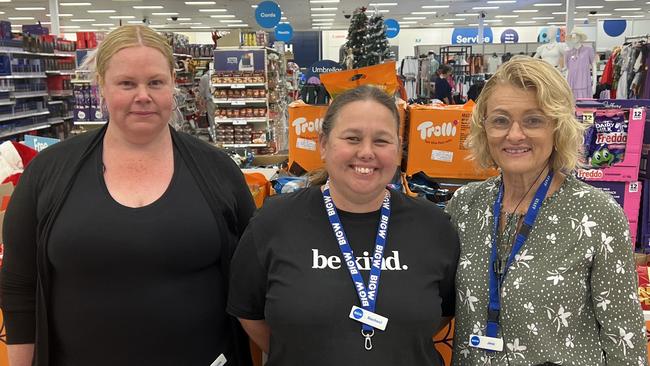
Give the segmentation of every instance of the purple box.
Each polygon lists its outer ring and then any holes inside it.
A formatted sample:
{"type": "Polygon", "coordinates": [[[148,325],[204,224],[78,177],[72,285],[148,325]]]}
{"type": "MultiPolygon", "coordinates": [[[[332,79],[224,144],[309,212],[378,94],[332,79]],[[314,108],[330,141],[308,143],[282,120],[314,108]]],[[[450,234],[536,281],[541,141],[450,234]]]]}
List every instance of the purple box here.
{"type": "Polygon", "coordinates": [[[90,121],[89,108],[85,106],[76,106],[74,109],[74,113],[73,117],[74,121],[90,121]]]}
{"type": "Polygon", "coordinates": [[[650,179],[645,179],[642,181],[643,187],[643,192],[641,204],[641,211],[639,219],[639,240],[640,248],[647,252],[650,251],[650,179]]]}
{"type": "Polygon", "coordinates": [[[630,225],[630,234],[633,245],[637,243],[637,238],[639,219],[639,211],[641,202],[642,188],[642,182],[637,181],[633,182],[618,182],[596,181],[587,181],[587,183],[600,189],[612,195],[615,200],[623,209],[630,225]]]}

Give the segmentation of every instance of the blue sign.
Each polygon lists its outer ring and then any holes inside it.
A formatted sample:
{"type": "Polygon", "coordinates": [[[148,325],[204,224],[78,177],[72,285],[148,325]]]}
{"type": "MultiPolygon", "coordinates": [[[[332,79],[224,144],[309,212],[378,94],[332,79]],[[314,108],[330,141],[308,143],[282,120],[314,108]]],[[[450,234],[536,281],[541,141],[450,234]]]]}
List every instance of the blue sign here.
{"type": "Polygon", "coordinates": [[[278,41],[287,42],[291,40],[293,36],[293,29],[291,25],[286,23],[276,25],[274,33],[275,33],[275,39],[278,41]]]}
{"type": "Polygon", "coordinates": [[[613,20],[604,20],[603,25],[603,29],[606,34],[611,37],[617,37],[623,34],[627,27],[627,21],[623,19],[615,19],[613,20]]]}
{"type": "Polygon", "coordinates": [[[60,141],[59,139],[50,138],[38,136],[28,135],[24,135],[24,141],[25,145],[31,147],[39,152],[52,145],[60,141]]]}
{"type": "MultiPolygon", "coordinates": [[[[478,27],[474,28],[454,28],[452,35],[451,44],[477,44],[479,39],[478,34],[478,27]]],[[[485,27],[483,33],[484,43],[493,43],[493,33],[491,27],[485,27]]]]}
{"type": "Polygon", "coordinates": [[[399,33],[400,29],[400,26],[397,20],[390,18],[384,21],[384,22],[386,33],[387,38],[392,38],[396,37],[399,33]]]}
{"type": "Polygon", "coordinates": [[[281,17],[281,12],[280,8],[276,2],[270,1],[264,1],[259,4],[255,11],[255,17],[258,24],[263,28],[272,28],[279,24],[281,17]]]}
{"type": "Polygon", "coordinates": [[[516,30],[512,29],[507,29],[501,33],[501,43],[518,43],[519,37],[518,33],[516,30]]]}
{"type": "MultiPolygon", "coordinates": [[[[322,43],[322,32],[318,31],[298,31],[294,30],[292,39],[285,44],[285,48],[292,50],[294,57],[294,62],[301,66],[310,65],[322,59],[322,51],[320,46],[322,43]]],[[[273,32],[269,34],[269,44],[273,44],[275,40],[275,33],[273,32]]]]}
{"type": "Polygon", "coordinates": [[[314,77],[319,78],[319,74],[326,73],[340,71],[344,69],[342,65],[334,61],[330,60],[321,60],[312,64],[306,72],[305,75],[305,79],[308,80],[314,77]]]}

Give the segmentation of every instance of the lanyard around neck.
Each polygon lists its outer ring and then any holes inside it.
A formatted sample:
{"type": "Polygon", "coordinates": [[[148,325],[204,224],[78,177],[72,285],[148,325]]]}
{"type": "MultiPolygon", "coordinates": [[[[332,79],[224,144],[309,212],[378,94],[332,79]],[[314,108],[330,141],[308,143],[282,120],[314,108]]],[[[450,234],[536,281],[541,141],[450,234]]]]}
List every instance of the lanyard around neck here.
{"type": "MultiPolygon", "coordinates": [[[[367,287],[360,273],[360,269],[342,226],[338,212],[330,194],[329,185],[329,181],[325,184],[322,194],[327,214],[344,261],[352,279],[362,308],[374,313],[379,286],[379,281],[388,231],[388,226],[390,215],[390,194],[388,190],[384,197],[381,208],[381,214],[376,236],[375,245],[369,277],[368,285],[367,287]]],[[[362,332],[372,333],[375,330],[370,325],[363,324],[362,332]]]]}
{"type": "Polygon", "coordinates": [[[518,232],[510,254],[504,267],[498,258],[497,247],[497,241],[499,224],[503,198],[504,185],[501,183],[497,197],[493,209],[494,222],[493,227],[491,253],[489,271],[490,276],[489,281],[489,298],[488,317],[486,331],[487,337],[496,337],[499,330],[499,317],[501,308],[499,291],[509,269],[513,264],[515,257],[524,245],[530,233],[538,215],[539,211],[546,196],[552,180],[553,172],[550,170],[546,177],[536,192],[534,198],[529,207],[521,228],[518,232]]]}

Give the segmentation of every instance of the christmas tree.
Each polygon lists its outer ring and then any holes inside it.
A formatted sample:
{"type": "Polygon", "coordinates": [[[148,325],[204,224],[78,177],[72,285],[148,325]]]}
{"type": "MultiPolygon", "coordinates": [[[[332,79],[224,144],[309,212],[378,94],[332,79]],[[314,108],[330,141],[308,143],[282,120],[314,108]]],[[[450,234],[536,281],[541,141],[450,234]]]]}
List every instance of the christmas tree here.
{"type": "Polygon", "coordinates": [[[365,48],[364,46],[366,41],[368,17],[365,12],[367,8],[362,7],[356,9],[353,14],[348,32],[346,47],[347,48],[352,50],[353,62],[353,68],[358,68],[368,65],[365,53],[365,48]]]}
{"type": "Polygon", "coordinates": [[[365,53],[367,66],[375,65],[380,63],[391,55],[385,29],[383,16],[376,12],[370,19],[368,23],[367,33],[367,37],[365,45],[365,53]]]}

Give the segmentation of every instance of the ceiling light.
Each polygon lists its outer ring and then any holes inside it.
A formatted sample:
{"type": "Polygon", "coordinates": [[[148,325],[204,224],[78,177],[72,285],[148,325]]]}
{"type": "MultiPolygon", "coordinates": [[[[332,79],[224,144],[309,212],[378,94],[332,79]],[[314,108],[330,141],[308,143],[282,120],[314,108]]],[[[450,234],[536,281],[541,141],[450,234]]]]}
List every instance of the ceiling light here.
{"type": "Polygon", "coordinates": [[[449,8],[449,5],[423,5],[422,8],[425,9],[438,9],[449,8]]]}
{"type": "Polygon", "coordinates": [[[587,18],[576,18],[573,20],[578,21],[587,21],[587,18]]]}
{"type": "Polygon", "coordinates": [[[311,14],[312,17],[334,17],[337,15],[335,14],[327,13],[329,14],[311,14]]]}
{"type": "Polygon", "coordinates": [[[227,27],[248,27],[248,24],[242,23],[238,24],[228,24],[227,27]]]}
{"type": "Polygon", "coordinates": [[[128,24],[142,24],[142,21],[138,20],[139,21],[127,21],[128,24]]]}
{"type": "Polygon", "coordinates": [[[168,26],[164,24],[156,24],[154,25],[149,25],[149,27],[154,28],[164,28],[168,26]]]}
{"type": "Polygon", "coordinates": [[[516,3],[516,0],[490,0],[486,2],[490,4],[505,4],[516,3]]]}
{"type": "Polygon", "coordinates": [[[457,17],[466,17],[479,16],[479,13],[459,13],[454,15],[457,17]]]}
{"type": "Polygon", "coordinates": [[[283,20],[287,20],[287,18],[283,16],[279,19],[283,20]]]}
{"type": "Polygon", "coordinates": [[[605,6],[601,5],[590,5],[586,6],[576,6],[576,9],[601,9],[605,6]]]}
{"type": "Polygon", "coordinates": [[[136,16],[128,15],[126,16],[109,16],[110,19],[134,19],[135,17],[136,16]]]}
{"type": "Polygon", "coordinates": [[[513,10],[514,13],[534,13],[539,11],[535,9],[521,9],[519,10],[513,10]]]}
{"type": "Polygon", "coordinates": [[[331,26],[334,24],[330,22],[331,23],[313,23],[312,26],[331,26]]]}
{"type": "Polygon", "coordinates": [[[411,12],[412,15],[432,15],[438,13],[435,11],[418,11],[414,12],[411,12]]]}
{"type": "Polygon", "coordinates": [[[461,21],[465,21],[465,19],[463,18],[447,18],[443,19],[444,21],[448,22],[461,21]]]}
{"type": "Polygon", "coordinates": [[[88,13],[114,13],[117,11],[113,10],[87,10],[88,13]]]}
{"type": "Polygon", "coordinates": [[[214,18],[234,18],[237,16],[233,15],[224,14],[221,14],[217,15],[212,15],[209,17],[214,18]]]}
{"type": "Polygon", "coordinates": [[[550,20],[555,18],[551,16],[546,17],[542,16],[543,17],[533,17],[530,19],[537,20],[550,20]]]}
{"type": "Polygon", "coordinates": [[[168,21],[189,21],[193,19],[191,18],[177,18],[173,19],[171,18],[167,18],[168,21]]]}
{"type": "Polygon", "coordinates": [[[473,27],[478,27],[478,23],[470,23],[472,24],[468,24],[468,26],[473,27]]]}
{"type": "MultiPolygon", "coordinates": [[[[69,17],[73,16],[73,14],[67,13],[62,13],[57,15],[59,16],[57,17],[69,17]]],[[[51,14],[46,14],[46,16],[51,17],[51,14]]]]}
{"type": "Polygon", "coordinates": [[[552,12],[553,15],[566,15],[566,12],[552,12]]]}
{"type": "Polygon", "coordinates": [[[534,24],[537,22],[533,20],[529,20],[531,21],[517,21],[514,23],[519,24],[534,24]]]}
{"type": "Polygon", "coordinates": [[[109,23],[95,23],[97,24],[92,24],[92,26],[100,27],[107,26],[115,26],[115,24],[109,23]]]}
{"type": "Polygon", "coordinates": [[[621,18],[642,18],[645,16],[643,15],[622,15],[621,18]]]}
{"type": "Polygon", "coordinates": [[[16,7],[15,10],[24,11],[32,11],[41,10],[45,10],[45,8],[43,7],[16,7]]]}
{"type": "Polygon", "coordinates": [[[157,16],[172,16],[177,15],[180,13],[174,12],[153,12],[152,15],[157,16]]]}
{"type": "Polygon", "coordinates": [[[227,9],[200,9],[197,11],[202,12],[207,12],[205,13],[214,12],[227,12],[227,9]]]}
{"type": "Polygon", "coordinates": [[[537,3],[533,5],[537,7],[548,7],[561,6],[564,4],[558,3],[537,3]]]}
{"type": "Polygon", "coordinates": [[[91,3],[83,2],[71,2],[69,3],[60,3],[61,6],[89,6],[93,5],[91,3]]]}
{"type": "Polygon", "coordinates": [[[388,13],[389,11],[389,9],[379,9],[378,12],[381,13],[388,13]]]}
{"type": "Polygon", "coordinates": [[[311,8],[311,11],[335,11],[339,9],[335,7],[322,7],[320,8],[311,8]]]}
{"type": "Polygon", "coordinates": [[[500,19],[491,19],[489,20],[484,20],[485,23],[492,23],[501,22],[504,20],[500,19]]]}
{"type": "Polygon", "coordinates": [[[334,21],[334,18],[319,18],[315,19],[312,19],[312,22],[322,22],[324,21],[329,22],[334,21]]]}
{"type": "Polygon", "coordinates": [[[474,7],[471,9],[476,10],[490,10],[499,9],[499,7],[497,6],[477,6],[479,7],[474,7]]]}
{"type": "Polygon", "coordinates": [[[549,22],[546,24],[553,25],[564,25],[567,23],[565,22],[549,22]]]}
{"type": "Polygon", "coordinates": [[[588,14],[588,16],[593,17],[599,17],[610,16],[613,14],[609,13],[600,13],[596,14],[588,14]]]}
{"type": "Polygon", "coordinates": [[[332,28],[328,26],[329,27],[312,27],[312,29],[321,30],[327,30],[332,28]]]}
{"type": "Polygon", "coordinates": [[[422,20],[427,18],[425,17],[404,17],[401,19],[408,20],[422,20]]]}
{"type": "Polygon", "coordinates": [[[134,9],[163,9],[164,7],[160,5],[155,5],[151,6],[133,6],[134,9]]]}
{"type": "Polygon", "coordinates": [[[221,23],[241,23],[244,21],[240,20],[220,20],[221,23]]]}
{"type": "Polygon", "coordinates": [[[496,15],[495,18],[517,18],[520,16],[518,15],[496,15]]]}
{"type": "Polygon", "coordinates": [[[378,6],[376,7],[383,6],[396,6],[399,4],[397,3],[369,3],[369,6],[378,6]]]}
{"type": "Polygon", "coordinates": [[[639,11],[642,9],[640,8],[615,8],[614,11],[639,11]]]}
{"type": "Polygon", "coordinates": [[[400,25],[405,24],[417,24],[417,21],[398,21],[398,22],[400,25]]]}
{"type": "Polygon", "coordinates": [[[70,21],[75,22],[93,22],[97,20],[95,19],[70,19],[70,21]]]}
{"type": "Polygon", "coordinates": [[[188,5],[214,5],[217,3],[213,1],[186,1],[185,4],[188,5]]]}
{"type": "Polygon", "coordinates": [[[8,17],[9,20],[33,20],[36,18],[32,17],[8,17]]]}
{"type": "Polygon", "coordinates": [[[453,23],[445,22],[436,22],[438,23],[434,23],[431,25],[438,26],[443,26],[454,25],[453,23]]]}

